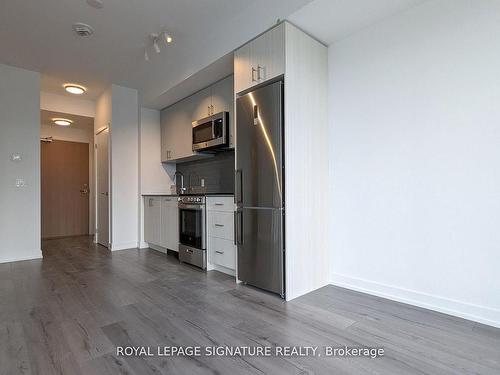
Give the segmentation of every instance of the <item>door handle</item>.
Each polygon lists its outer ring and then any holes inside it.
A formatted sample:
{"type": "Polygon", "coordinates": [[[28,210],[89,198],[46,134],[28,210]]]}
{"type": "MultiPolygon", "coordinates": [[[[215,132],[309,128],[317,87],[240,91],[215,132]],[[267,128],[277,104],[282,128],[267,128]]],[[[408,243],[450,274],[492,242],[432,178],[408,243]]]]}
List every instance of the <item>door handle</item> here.
{"type": "Polygon", "coordinates": [[[252,72],[251,74],[252,82],[256,82],[257,80],[255,78],[255,72],[257,71],[256,69],[252,67],[252,72]]]}
{"type": "Polygon", "coordinates": [[[243,244],[242,233],[243,219],[241,210],[237,210],[234,214],[234,243],[235,245],[239,245],[243,244]]]}
{"type": "Polygon", "coordinates": [[[108,192],[102,192],[99,194],[103,195],[108,196],[108,192]]]}
{"type": "Polygon", "coordinates": [[[259,65],[258,64],[257,71],[257,80],[261,80],[263,77],[262,78],[260,73],[262,69],[263,72],[264,70],[264,68],[259,65]]]}
{"type": "Polygon", "coordinates": [[[235,203],[237,204],[242,203],[242,170],[238,168],[235,172],[235,203]]]}

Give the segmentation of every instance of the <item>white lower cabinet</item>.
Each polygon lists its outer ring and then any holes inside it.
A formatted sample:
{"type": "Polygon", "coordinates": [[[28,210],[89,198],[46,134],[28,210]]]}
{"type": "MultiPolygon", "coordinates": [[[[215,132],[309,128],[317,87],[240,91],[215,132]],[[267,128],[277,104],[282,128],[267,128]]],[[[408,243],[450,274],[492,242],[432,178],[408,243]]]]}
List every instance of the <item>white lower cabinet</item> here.
{"type": "Polygon", "coordinates": [[[161,198],[153,196],[146,196],[144,203],[144,240],[150,244],[155,244],[159,245],[161,241],[161,198]]]}
{"type": "Polygon", "coordinates": [[[178,205],[178,201],[176,197],[163,197],[161,204],[161,224],[162,228],[160,238],[161,242],[161,246],[169,250],[178,251],[179,233],[179,222],[178,205]]]}
{"type": "Polygon", "coordinates": [[[223,197],[207,197],[206,203],[207,207],[207,233],[208,269],[214,269],[231,275],[235,275],[236,267],[236,247],[234,244],[234,196],[225,196],[223,197]]]}
{"type": "Polygon", "coordinates": [[[178,251],[178,243],[179,237],[178,230],[179,226],[177,197],[159,196],[144,196],[144,240],[151,246],[156,249],[164,252],[168,249],[174,251],[178,251]]]}
{"type": "Polygon", "coordinates": [[[212,250],[212,258],[213,264],[219,265],[235,271],[236,253],[234,242],[230,240],[214,237],[209,237],[209,245],[212,250]]]}

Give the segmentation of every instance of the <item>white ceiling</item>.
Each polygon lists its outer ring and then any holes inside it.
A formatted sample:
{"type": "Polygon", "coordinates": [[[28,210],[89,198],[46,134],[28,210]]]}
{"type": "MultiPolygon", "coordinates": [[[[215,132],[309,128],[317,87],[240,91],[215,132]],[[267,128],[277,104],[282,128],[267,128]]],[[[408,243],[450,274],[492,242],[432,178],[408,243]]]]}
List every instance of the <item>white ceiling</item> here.
{"type": "Polygon", "coordinates": [[[389,16],[421,3],[426,0],[171,0],[104,0],[104,9],[91,8],[84,0],[18,0],[2,2],[0,14],[0,63],[42,72],[41,90],[67,96],[62,87],[62,83],[73,82],[85,85],[89,89],[84,99],[96,99],[110,83],[138,89],[142,105],[159,109],[203,87],[207,80],[222,78],[231,69],[230,52],[273,25],[278,18],[288,19],[326,44],[330,44],[389,16]],[[162,54],[149,50],[150,62],[144,61],[144,50],[150,33],[168,28],[175,40],[169,47],[161,43],[162,54]],[[95,34],[86,40],[75,36],[71,25],[76,22],[84,22],[94,27],[95,34]]]}
{"type": "Polygon", "coordinates": [[[287,18],[292,22],[327,45],[329,45],[377,22],[422,3],[428,0],[315,0],[292,14],[287,18]]]}
{"type": "Polygon", "coordinates": [[[41,110],[40,113],[40,117],[41,125],[47,125],[57,127],[60,125],[54,125],[52,119],[55,118],[62,118],[70,120],[74,122],[69,126],[74,129],[93,130],[94,124],[94,119],[91,117],[81,116],[77,115],[51,111],[41,110]]]}
{"type": "Polygon", "coordinates": [[[158,106],[156,99],[167,91],[198,71],[214,62],[248,40],[274,24],[277,18],[284,18],[312,0],[104,0],[104,9],[96,9],[89,6],[85,0],[18,0],[2,2],[0,14],[0,63],[42,72],[42,91],[65,94],[61,85],[66,82],[80,83],[88,87],[87,99],[96,99],[106,86],[112,83],[138,89],[143,105],[158,106]],[[144,50],[150,33],[159,31],[164,28],[169,29],[175,40],[170,46],[161,45],[162,53],[158,55],[153,50],[149,50],[150,62],[144,61],[144,50]],[[89,23],[95,30],[94,35],[86,39],[74,36],[71,25],[76,22],[89,23]]]}

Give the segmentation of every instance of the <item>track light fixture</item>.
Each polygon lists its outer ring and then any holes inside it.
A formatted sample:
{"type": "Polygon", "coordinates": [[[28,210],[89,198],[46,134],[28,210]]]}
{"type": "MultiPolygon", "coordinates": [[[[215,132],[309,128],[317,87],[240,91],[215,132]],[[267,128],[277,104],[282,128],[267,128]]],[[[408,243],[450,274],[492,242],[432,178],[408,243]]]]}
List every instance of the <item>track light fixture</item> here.
{"type": "Polygon", "coordinates": [[[157,41],[157,37],[155,40],[154,38],[153,45],[153,46],[156,52],[159,53],[161,52],[160,48],[157,41]]]}
{"type": "Polygon", "coordinates": [[[145,61],[149,61],[149,58],[148,49],[152,46],[156,53],[160,54],[161,53],[161,49],[159,43],[160,38],[164,39],[165,43],[169,44],[173,42],[173,39],[171,35],[166,31],[162,31],[161,33],[157,34],[158,33],[153,33],[149,35],[149,43],[146,45],[145,50],[144,57],[145,61]]]}

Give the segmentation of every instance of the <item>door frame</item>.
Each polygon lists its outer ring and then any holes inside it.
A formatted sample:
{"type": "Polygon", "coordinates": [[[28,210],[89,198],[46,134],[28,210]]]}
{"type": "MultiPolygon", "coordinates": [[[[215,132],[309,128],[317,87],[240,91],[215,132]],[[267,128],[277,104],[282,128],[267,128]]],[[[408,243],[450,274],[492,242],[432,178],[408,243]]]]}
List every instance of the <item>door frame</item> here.
{"type": "Polygon", "coordinates": [[[98,129],[94,135],[94,140],[93,144],[94,156],[95,163],[94,164],[94,188],[95,194],[94,196],[95,212],[94,243],[99,244],[108,248],[111,249],[111,218],[111,154],[110,129],[109,125],[98,129]],[[99,191],[99,180],[98,176],[99,168],[97,152],[98,152],[97,141],[97,136],[106,131],[108,132],[107,137],[107,150],[108,184],[108,237],[107,246],[99,243],[99,233],[98,229],[99,223],[98,224],[99,212],[99,206],[98,201],[100,192],[99,191]]]}

